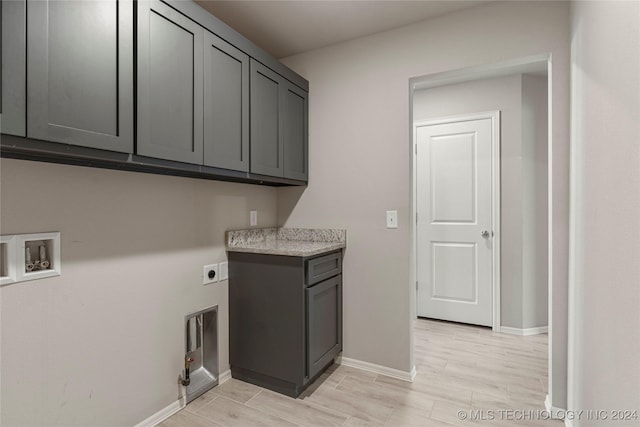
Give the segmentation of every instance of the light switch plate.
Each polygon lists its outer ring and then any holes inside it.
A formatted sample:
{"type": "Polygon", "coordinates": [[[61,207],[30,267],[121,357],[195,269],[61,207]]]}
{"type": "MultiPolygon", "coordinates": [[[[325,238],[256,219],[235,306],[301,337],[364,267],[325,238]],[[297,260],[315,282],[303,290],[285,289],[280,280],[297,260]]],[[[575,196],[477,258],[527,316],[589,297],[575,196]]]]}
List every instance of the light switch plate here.
{"type": "Polygon", "coordinates": [[[389,210],[391,211],[386,211],[386,224],[387,228],[392,229],[398,228],[398,215],[396,210],[389,210]]]}
{"type": "Polygon", "coordinates": [[[257,212],[256,210],[252,210],[251,212],[250,210],[250,226],[257,226],[257,212]]]}
{"type": "Polygon", "coordinates": [[[211,284],[212,283],[217,282],[219,279],[218,268],[218,264],[212,264],[208,265],[203,266],[203,285],[211,284]],[[210,272],[213,272],[213,278],[210,278],[209,275],[210,272]]]}
{"type": "Polygon", "coordinates": [[[228,278],[228,262],[224,261],[226,262],[221,262],[219,265],[219,280],[227,280],[228,278]]]}

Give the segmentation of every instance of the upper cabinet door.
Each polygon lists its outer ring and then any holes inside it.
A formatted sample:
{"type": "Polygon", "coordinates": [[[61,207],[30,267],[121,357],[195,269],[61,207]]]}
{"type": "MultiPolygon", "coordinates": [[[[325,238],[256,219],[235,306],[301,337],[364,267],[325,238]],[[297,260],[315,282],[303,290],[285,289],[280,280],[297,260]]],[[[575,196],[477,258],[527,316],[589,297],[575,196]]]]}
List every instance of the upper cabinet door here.
{"type": "Polygon", "coordinates": [[[138,1],[138,130],[137,153],[146,156],[197,164],[202,164],[203,156],[203,28],[165,4],[158,1],[138,1]]]}
{"type": "Polygon", "coordinates": [[[292,84],[287,82],[283,87],[284,98],[283,103],[284,112],[283,117],[284,153],[284,176],[288,178],[306,181],[308,180],[308,93],[292,84]]]}
{"type": "Polygon", "coordinates": [[[204,165],[242,171],[249,171],[249,57],[241,51],[209,32],[205,30],[204,65],[204,165]]]}
{"type": "Polygon", "coordinates": [[[71,1],[38,1],[28,1],[27,17],[27,137],[122,152],[133,152],[133,5],[131,0],[71,1]]]}
{"type": "Polygon", "coordinates": [[[251,172],[261,174],[282,177],[283,173],[284,154],[283,149],[284,136],[281,131],[282,125],[281,97],[280,93],[283,78],[268,68],[251,59],[251,172]]]}
{"type": "Polygon", "coordinates": [[[2,63],[1,85],[2,89],[2,124],[1,133],[26,137],[26,22],[26,0],[21,0],[17,1],[3,1],[0,5],[1,17],[2,47],[1,51],[2,63]]]}

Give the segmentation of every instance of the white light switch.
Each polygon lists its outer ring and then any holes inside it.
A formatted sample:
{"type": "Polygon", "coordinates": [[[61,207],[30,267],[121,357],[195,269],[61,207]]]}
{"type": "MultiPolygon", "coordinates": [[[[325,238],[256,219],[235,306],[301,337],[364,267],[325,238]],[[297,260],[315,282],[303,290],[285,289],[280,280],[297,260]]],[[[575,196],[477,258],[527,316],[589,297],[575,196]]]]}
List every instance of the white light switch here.
{"type": "Polygon", "coordinates": [[[386,211],[386,224],[387,228],[398,228],[398,217],[397,212],[396,210],[392,210],[390,211],[386,211]]]}
{"type": "Polygon", "coordinates": [[[250,226],[257,226],[257,212],[256,210],[252,210],[251,212],[250,210],[250,226]]]}

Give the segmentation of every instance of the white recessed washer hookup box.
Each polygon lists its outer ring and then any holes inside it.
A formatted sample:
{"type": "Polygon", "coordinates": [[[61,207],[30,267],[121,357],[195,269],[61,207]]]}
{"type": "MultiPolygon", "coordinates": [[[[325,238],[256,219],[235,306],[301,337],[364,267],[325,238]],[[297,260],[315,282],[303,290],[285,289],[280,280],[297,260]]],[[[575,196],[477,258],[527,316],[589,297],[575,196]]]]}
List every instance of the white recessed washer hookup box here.
{"type": "Polygon", "coordinates": [[[1,236],[0,245],[0,258],[2,262],[0,270],[0,285],[57,276],[61,275],[60,246],[60,232],[55,232],[1,236]]]}
{"type": "Polygon", "coordinates": [[[15,236],[0,236],[0,286],[16,282],[16,255],[15,236]]]}

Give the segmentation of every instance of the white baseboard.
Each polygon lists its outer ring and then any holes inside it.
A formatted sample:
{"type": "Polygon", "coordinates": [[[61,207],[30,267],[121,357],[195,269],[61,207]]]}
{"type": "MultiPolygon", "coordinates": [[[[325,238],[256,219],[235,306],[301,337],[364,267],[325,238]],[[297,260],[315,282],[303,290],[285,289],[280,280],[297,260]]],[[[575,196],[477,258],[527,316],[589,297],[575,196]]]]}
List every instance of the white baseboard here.
{"type": "MultiPolygon", "coordinates": [[[[153,427],[159,424],[182,409],[187,405],[182,397],[181,399],[175,401],[166,407],[157,412],[146,419],[134,426],[136,427],[153,427]]],[[[230,368],[219,375],[218,380],[219,385],[231,379],[231,373],[230,368]]]]}
{"type": "Polygon", "coordinates": [[[152,427],[157,425],[184,408],[185,404],[184,399],[180,399],[173,402],[169,405],[137,424],[135,427],[152,427]]]}
{"type": "Polygon", "coordinates": [[[548,333],[548,326],[529,328],[524,329],[516,328],[501,326],[500,328],[500,332],[508,334],[516,335],[521,336],[527,336],[548,333]]]}
{"type": "MultiPolygon", "coordinates": [[[[544,402],[546,411],[550,413],[552,419],[556,419],[561,420],[565,418],[565,416],[564,416],[566,412],[564,409],[555,407],[551,405],[550,395],[548,394],[547,394],[544,402]]],[[[565,420],[565,425],[567,421],[572,421],[570,420],[565,420]]]]}
{"type": "Polygon", "coordinates": [[[414,365],[410,372],[395,369],[355,359],[343,357],[336,358],[336,363],[343,365],[387,376],[409,382],[413,382],[416,375],[416,369],[414,365]]]}
{"type": "Polygon", "coordinates": [[[230,379],[232,378],[230,369],[227,369],[227,370],[220,374],[219,373],[218,382],[219,385],[224,383],[230,379]]]}

